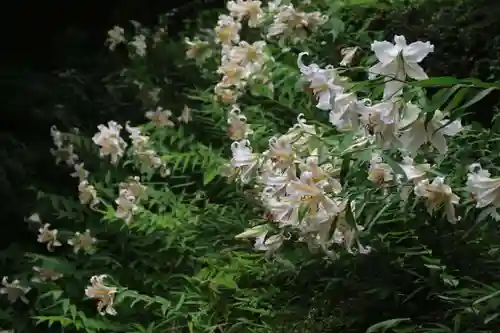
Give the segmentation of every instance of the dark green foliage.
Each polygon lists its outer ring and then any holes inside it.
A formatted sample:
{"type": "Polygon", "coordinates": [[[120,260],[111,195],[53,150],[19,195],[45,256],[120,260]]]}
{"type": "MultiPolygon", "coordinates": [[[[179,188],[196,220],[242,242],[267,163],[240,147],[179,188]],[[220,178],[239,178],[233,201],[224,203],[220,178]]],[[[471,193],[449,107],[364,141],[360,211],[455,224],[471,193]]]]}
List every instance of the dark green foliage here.
{"type": "MultiPolygon", "coordinates": [[[[375,38],[382,38],[391,40],[395,34],[404,35],[409,42],[416,40],[424,40],[429,41],[435,45],[435,52],[423,62],[429,76],[454,76],[459,78],[474,77],[486,81],[500,81],[500,7],[496,1],[492,0],[406,0],[384,1],[370,1],[366,4],[362,5],[355,4],[342,8],[342,19],[347,27],[347,32],[353,32],[356,43],[348,39],[342,42],[356,44],[363,43],[368,50],[368,42],[375,38]]],[[[498,111],[500,94],[497,90],[476,106],[468,111],[472,114],[469,119],[480,122],[488,127],[493,116],[498,111]]]]}

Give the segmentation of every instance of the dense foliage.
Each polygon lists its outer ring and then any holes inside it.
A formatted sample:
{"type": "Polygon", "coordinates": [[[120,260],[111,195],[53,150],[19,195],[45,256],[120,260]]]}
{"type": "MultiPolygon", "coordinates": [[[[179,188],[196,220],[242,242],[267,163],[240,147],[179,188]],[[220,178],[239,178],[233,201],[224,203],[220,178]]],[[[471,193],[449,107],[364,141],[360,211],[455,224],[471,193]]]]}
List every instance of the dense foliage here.
{"type": "MultiPolygon", "coordinates": [[[[498,133],[475,125],[462,127],[460,118],[491,95],[500,85],[472,79],[457,79],[471,75],[453,70],[432,72],[427,65],[444,61],[441,40],[435,36],[428,42],[424,35],[364,25],[341,18],[354,5],[316,1],[311,4],[268,3],[233,1],[213,25],[197,30],[211,21],[210,16],[189,29],[193,35],[184,46],[169,36],[165,21],[149,29],[136,22],[110,30],[107,44],[124,68],[105,76],[99,127],[61,123],[46,125],[48,140],[52,139],[52,161],[60,166],[55,171],[72,186],[55,191],[48,186],[37,186],[37,206],[26,212],[27,244],[10,246],[0,255],[3,275],[0,303],[0,327],[18,332],[46,330],[73,332],[339,332],[493,332],[499,323],[498,202],[498,133]],[[381,76],[366,78],[371,70],[381,76]],[[123,119],[116,113],[129,110],[123,119]]],[[[67,73],[63,86],[78,77],[67,73]]]]}

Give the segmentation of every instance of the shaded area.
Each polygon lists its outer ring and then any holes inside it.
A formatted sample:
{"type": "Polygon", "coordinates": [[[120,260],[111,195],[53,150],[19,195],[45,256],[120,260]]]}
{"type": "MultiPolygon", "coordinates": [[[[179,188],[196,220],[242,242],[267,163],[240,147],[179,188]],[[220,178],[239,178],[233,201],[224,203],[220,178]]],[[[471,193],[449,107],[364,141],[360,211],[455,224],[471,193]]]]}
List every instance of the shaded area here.
{"type": "Polygon", "coordinates": [[[0,88],[2,92],[2,108],[0,126],[0,196],[4,197],[2,211],[2,225],[10,229],[9,234],[0,235],[1,249],[14,241],[32,242],[33,232],[28,232],[23,221],[34,204],[35,192],[30,187],[47,188],[60,193],[74,193],[74,180],[59,168],[54,166],[54,160],[49,151],[52,145],[49,129],[54,124],[63,129],[78,127],[92,132],[98,124],[111,119],[121,121],[137,117],[137,110],[133,101],[112,101],[102,79],[122,67],[124,60],[110,54],[104,44],[109,29],[116,25],[126,25],[131,19],[146,25],[156,24],[159,15],[174,10],[174,14],[167,23],[171,38],[176,38],[184,26],[184,20],[198,14],[198,8],[210,9],[224,6],[224,1],[152,1],[112,0],[104,2],[92,1],[72,2],[54,1],[50,2],[13,2],[7,11],[2,12],[0,21],[5,32],[3,39],[4,48],[0,54],[0,88]],[[61,79],[61,72],[71,68],[66,77],[61,79]]]}

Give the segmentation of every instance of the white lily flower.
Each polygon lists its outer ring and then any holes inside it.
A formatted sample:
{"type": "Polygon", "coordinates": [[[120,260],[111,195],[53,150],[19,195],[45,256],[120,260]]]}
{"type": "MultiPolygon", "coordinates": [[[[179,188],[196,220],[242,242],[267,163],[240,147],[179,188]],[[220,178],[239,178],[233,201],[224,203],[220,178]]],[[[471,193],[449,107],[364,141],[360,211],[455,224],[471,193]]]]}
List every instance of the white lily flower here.
{"type": "Polygon", "coordinates": [[[78,163],[74,165],[74,172],[70,174],[70,176],[75,178],[79,178],[80,181],[86,180],[87,179],[89,175],[89,171],[86,170],[84,166],[84,165],[83,161],[82,163],[78,163]]]}
{"type": "Polygon", "coordinates": [[[111,163],[114,164],[118,163],[118,160],[124,155],[124,151],[127,146],[126,142],[120,137],[120,132],[123,127],[114,121],[109,121],[107,126],[102,124],[97,127],[99,131],[94,135],[92,139],[94,143],[100,147],[100,156],[103,157],[108,155],[111,156],[111,163]]]}
{"type": "Polygon", "coordinates": [[[315,184],[312,172],[308,171],[302,173],[298,180],[292,180],[287,187],[287,193],[298,203],[304,204],[308,211],[308,214],[314,215],[322,208],[326,210],[330,215],[335,215],[339,213],[338,207],[332,199],[327,196],[322,188],[325,184],[324,180],[315,184]]]}
{"type": "Polygon", "coordinates": [[[317,135],[316,129],[314,125],[308,125],[304,115],[302,113],[297,116],[297,123],[286,132],[282,137],[290,141],[295,149],[301,150],[308,144],[311,137],[317,135]]]}
{"type": "Polygon", "coordinates": [[[301,58],[309,53],[305,52],[302,52],[298,55],[297,64],[304,78],[310,83],[310,87],[318,101],[316,107],[322,110],[331,110],[334,105],[336,95],[342,93],[344,89],[339,83],[342,83],[338,77],[337,72],[333,67],[329,66],[322,70],[317,64],[313,63],[308,66],[304,65],[301,58]]]}
{"type": "Polygon", "coordinates": [[[491,205],[497,208],[500,207],[500,178],[491,178],[489,173],[487,170],[483,170],[480,165],[474,165],[476,170],[472,171],[468,174],[467,185],[468,190],[474,200],[477,202],[476,207],[481,208],[491,205]]]}
{"type": "Polygon", "coordinates": [[[403,159],[403,163],[399,164],[399,165],[405,174],[406,178],[410,181],[415,183],[415,184],[422,180],[426,178],[426,173],[430,170],[431,166],[427,163],[416,165],[414,165],[414,160],[408,156],[404,156],[403,159]]]}
{"type": "Polygon", "coordinates": [[[408,45],[405,37],[396,35],[394,38],[394,44],[387,41],[376,41],[372,43],[371,48],[379,61],[378,63],[369,69],[372,74],[385,75],[396,77],[403,75],[403,80],[408,76],[416,80],[423,80],[429,78],[419,64],[428,54],[434,51],[434,47],[431,43],[418,41],[408,45]]]}
{"type": "Polygon", "coordinates": [[[126,225],[130,223],[133,216],[139,209],[138,205],[136,203],[136,198],[129,190],[125,189],[120,189],[119,193],[119,197],[115,201],[117,208],[115,214],[116,218],[125,220],[126,225]]]}
{"type": "Polygon", "coordinates": [[[228,128],[227,133],[231,140],[239,141],[247,138],[249,134],[252,134],[253,132],[250,128],[247,122],[247,118],[242,114],[240,109],[237,105],[233,105],[229,113],[227,123],[228,121],[228,128]]]}
{"type": "Polygon", "coordinates": [[[92,286],[88,286],[85,290],[85,295],[90,298],[98,300],[98,306],[97,304],[98,313],[101,315],[109,314],[110,315],[116,315],[117,313],[113,307],[115,294],[117,293],[117,288],[104,285],[104,280],[108,275],[100,275],[98,276],[92,276],[90,280],[92,286]]]}
{"type": "Polygon", "coordinates": [[[90,184],[87,180],[83,180],[79,183],[78,187],[80,204],[85,205],[89,205],[90,208],[95,208],[100,202],[99,198],[97,196],[97,192],[94,186],[90,184]]]}
{"type": "Polygon", "coordinates": [[[299,213],[300,204],[293,197],[289,196],[283,196],[278,199],[271,197],[265,198],[263,203],[268,209],[273,220],[278,223],[279,227],[292,226],[298,226],[300,222],[300,218],[299,213]]]}
{"type": "Polygon", "coordinates": [[[157,109],[153,111],[151,110],[146,112],[145,115],[146,118],[149,119],[152,124],[158,127],[173,127],[176,125],[171,121],[170,117],[172,116],[172,112],[170,110],[161,108],[162,107],[157,107],[157,109]]]}
{"type": "Polygon", "coordinates": [[[306,164],[299,166],[302,172],[311,172],[313,182],[322,188],[326,192],[330,193],[339,194],[342,190],[342,186],[339,181],[332,176],[332,172],[336,172],[331,164],[324,164],[320,166],[318,164],[318,156],[311,156],[306,159],[306,164]]]}
{"type": "Polygon", "coordinates": [[[427,179],[425,179],[416,184],[414,191],[417,196],[425,198],[427,207],[429,214],[433,214],[437,210],[444,206],[447,219],[450,223],[455,223],[459,220],[455,215],[455,209],[454,205],[458,204],[460,199],[457,195],[453,193],[451,187],[444,183],[444,177],[437,177],[431,182],[427,179]]]}
{"type": "Polygon", "coordinates": [[[50,281],[54,281],[62,277],[63,275],[64,274],[58,272],[51,268],[44,268],[35,266],[34,265],[33,270],[38,273],[38,275],[32,278],[32,282],[42,283],[43,282],[50,281]]]}
{"type": "Polygon", "coordinates": [[[7,276],[4,276],[2,280],[2,286],[0,289],[0,294],[5,294],[8,300],[12,303],[16,302],[19,298],[24,303],[28,304],[29,302],[25,295],[31,290],[31,287],[26,287],[22,286],[20,280],[14,280],[9,284],[7,276]]]}
{"type": "Polygon", "coordinates": [[[91,231],[87,228],[86,230],[83,234],[79,232],[76,232],[73,238],[69,239],[67,242],[69,245],[73,247],[73,250],[75,254],[82,250],[87,253],[91,253],[94,252],[94,246],[96,242],[97,244],[97,239],[91,235],[91,231]]]}
{"type": "Polygon", "coordinates": [[[240,141],[236,141],[232,143],[231,147],[233,158],[232,156],[231,163],[232,167],[239,170],[240,180],[244,183],[248,182],[253,173],[256,171],[259,163],[259,155],[252,153],[252,149],[249,140],[242,140],[240,141]]]}
{"type": "Polygon", "coordinates": [[[292,169],[284,170],[279,169],[275,168],[275,165],[272,161],[268,160],[261,166],[261,173],[258,178],[259,183],[263,184],[266,188],[271,189],[275,192],[280,192],[288,184],[290,180],[294,178],[292,173],[292,169]]]}
{"type": "Polygon", "coordinates": [[[251,66],[253,73],[256,69],[260,68],[265,61],[267,56],[264,50],[266,43],[265,41],[257,41],[251,44],[245,41],[241,41],[238,45],[231,48],[228,55],[230,61],[234,62],[243,66],[251,66]]]}
{"type": "Polygon", "coordinates": [[[363,107],[358,103],[364,103],[358,101],[356,95],[353,93],[338,93],[335,98],[333,106],[329,114],[329,120],[331,124],[335,126],[340,130],[347,130],[358,129],[360,122],[360,113],[359,107],[363,107]]]}
{"type": "Polygon", "coordinates": [[[428,123],[425,127],[425,117],[420,117],[415,121],[403,132],[399,138],[403,146],[410,154],[414,154],[420,147],[426,143],[429,143],[438,150],[439,153],[444,154],[447,152],[447,145],[445,136],[456,136],[463,128],[459,119],[450,123],[441,111],[436,110],[432,119],[428,123]]]}
{"type": "Polygon", "coordinates": [[[388,164],[384,163],[381,157],[377,154],[373,154],[372,158],[370,162],[370,165],[368,173],[368,180],[379,186],[383,185],[385,183],[392,181],[394,178],[394,173],[392,168],[388,164]]]}
{"type": "MultiPolygon", "coordinates": [[[[387,124],[382,119],[382,114],[386,108],[385,104],[380,103],[366,108],[360,116],[361,122],[365,125],[370,136],[374,136],[376,142],[380,147],[384,149],[389,147],[396,139],[397,124],[393,123],[387,124]]],[[[366,137],[361,139],[363,144],[368,144],[371,140],[368,139],[368,134],[366,137]]]]}
{"type": "Polygon", "coordinates": [[[56,246],[57,247],[62,246],[62,243],[57,239],[58,231],[59,230],[55,229],[49,230],[50,226],[50,224],[46,223],[45,225],[38,230],[39,234],[37,240],[40,243],[46,243],[47,249],[48,251],[53,252],[56,246]]]}
{"type": "Polygon", "coordinates": [[[268,155],[272,162],[273,161],[276,167],[281,169],[285,169],[291,166],[295,159],[295,152],[291,141],[289,137],[285,136],[279,137],[272,137],[269,141],[269,148],[268,155]]]}
{"type": "Polygon", "coordinates": [[[257,0],[237,0],[235,1],[229,1],[227,4],[227,9],[230,11],[231,15],[235,17],[240,21],[245,18],[248,18],[248,26],[251,28],[255,28],[261,25],[264,19],[264,12],[261,6],[262,2],[257,0]]]}
{"type": "Polygon", "coordinates": [[[107,34],[108,36],[106,43],[111,51],[115,50],[116,46],[120,44],[125,43],[126,41],[124,34],[125,33],[123,28],[119,26],[114,26],[113,29],[109,30],[107,34]]]}
{"type": "Polygon", "coordinates": [[[238,43],[240,40],[239,32],[241,29],[241,23],[237,21],[232,17],[228,15],[220,15],[218,19],[217,25],[215,29],[215,36],[216,34],[215,42],[224,45],[229,45],[233,43],[238,43]]]}

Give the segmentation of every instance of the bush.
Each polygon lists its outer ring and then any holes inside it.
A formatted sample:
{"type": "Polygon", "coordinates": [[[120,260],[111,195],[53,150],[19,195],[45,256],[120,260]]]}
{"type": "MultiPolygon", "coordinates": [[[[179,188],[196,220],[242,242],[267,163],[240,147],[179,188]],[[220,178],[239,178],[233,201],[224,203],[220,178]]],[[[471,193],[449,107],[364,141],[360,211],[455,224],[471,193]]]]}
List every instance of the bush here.
{"type": "MultiPolygon", "coordinates": [[[[109,93],[116,101],[133,93],[139,116],[124,123],[106,122],[96,131],[61,132],[52,127],[55,157],[70,167],[76,190],[71,196],[39,192],[39,208],[28,220],[40,244],[20,249],[13,246],[3,252],[2,260],[7,268],[2,291],[7,297],[0,313],[1,326],[24,332],[39,330],[142,332],[334,332],[414,332],[493,331],[498,325],[498,248],[497,179],[491,179],[488,170],[498,175],[498,134],[475,126],[462,127],[460,117],[500,85],[475,80],[450,77],[427,79],[410,52],[416,48],[430,60],[436,52],[431,44],[419,42],[397,53],[388,42],[373,43],[377,58],[362,42],[358,49],[344,49],[343,65],[328,67],[323,63],[336,49],[329,44],[346,46],[351,26],[336,18],[338,5],[320,1],[295,7],[254,8],[248,21],[243,7],[228,5],[232,16],[220,15],[215,29],[201,31],[187,43],[187,61],[161,26],[149,30],[136,23],[125,31],[116,26],[110,33],[111,46],[131,59],[126,69],[108,78],[109,93]],[[402,66],[382,67],[379,61],[387,58],[402,66]],[[365,79],[368,66],[372,73],[378,68],[380,76],[365,79]],[[178,84],[176,91],[168,90],[169,82],[197,84],[178,84]],[[240,38],[253,44],[234,44],[240,38]],[[144,114],[149,121],[137,126],[144,114]],[[252,240],[255,254],[246,239],[252,240]]],[[[370,35],[358,30],[357,40],[368,42],[370,35]]]]}
{"type": "MultiPolygon", "coordinates": [[[[500,14],[500,8],[492,5],[490,0],[462,0],[458,1],[450,0],[421,0],[413,1],[406,1],[369,1],[364,4],[357,4],[343,7],[341,16],[349,28],[347,32],[356,35],[355,39],[366,45],[373,36],[388,39],[395,34],[401,34],[412,40],[428,40],[436,45],[436,51],[433,57],[424,62],[430,76],[438,76],[475,77],[482,80],[495,81],[500,80],[500,27],[497,18],[500,14]],[[359,36],[365,35],[369,38],[359,40],[359,36]]],[[[497,114],[499,94],[495,92],[469,110],[471,114],[470,120],[481,122],[483,125],[490,126],[492,118],[497,114]]]]}

